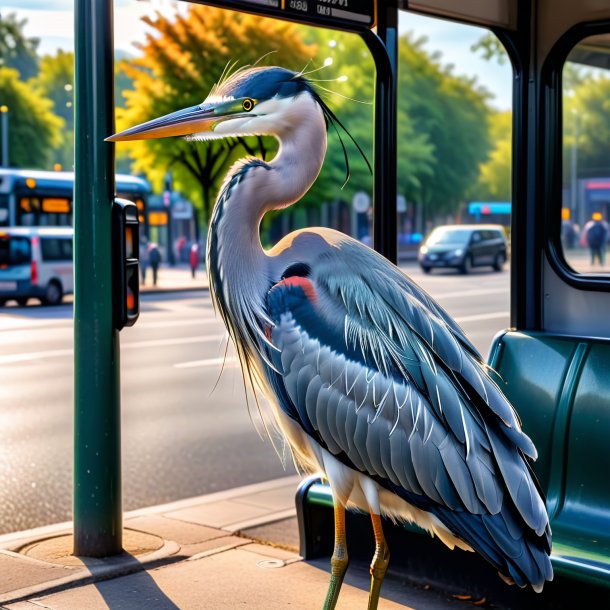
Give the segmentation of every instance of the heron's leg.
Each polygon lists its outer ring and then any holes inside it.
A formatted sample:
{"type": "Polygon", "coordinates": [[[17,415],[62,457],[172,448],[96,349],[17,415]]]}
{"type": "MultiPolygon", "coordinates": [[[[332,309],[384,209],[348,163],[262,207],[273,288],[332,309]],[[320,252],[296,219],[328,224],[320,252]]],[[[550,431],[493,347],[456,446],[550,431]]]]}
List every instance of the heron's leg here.
{"type": "Polygon", "coordinates": [[[348,558],[346,542],[345,523],[345,508],[340,502],[335,499],[334,504],[334,514],[335,536],[334,551],[331,560],[331,577],[324,605],[322,610],[333,610],[336,605],[343,580],[348,564],[348,558]]]}
{"type": "Polygon", "coordinates": [[[388,546],[383,533],[381,518],[378,514],[371,513],[372,522],[375,539],[375,553],[370,567],[371,577],[371,583],[368,606],[368,610],[377,610],[381,586],[388,567],[390,555],[388,546]]]}

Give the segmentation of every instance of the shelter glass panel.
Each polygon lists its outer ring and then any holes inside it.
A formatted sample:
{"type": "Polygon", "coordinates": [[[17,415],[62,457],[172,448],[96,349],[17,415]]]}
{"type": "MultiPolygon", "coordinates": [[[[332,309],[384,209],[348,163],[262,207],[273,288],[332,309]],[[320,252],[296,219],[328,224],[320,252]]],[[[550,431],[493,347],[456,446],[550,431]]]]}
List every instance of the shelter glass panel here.
{"type": "Polygon", "coordinates": [[[476,346],[485,354],[495,333],[509,325],[509,244],[512,202],[511,194],[512,88],[513,73],[507,53],[496,36],[487,29],[414,14],[404,10],[400,15],[399,37],[397,164],[397,215],[399,264],[409,276],[428,291],[461,325],[476,346]]]}
{"type": "Polygon", "coordinates": [[[610,239],[610,116],[607,103],[610,96],[610,33],[584,38],[571,50],[563,67],[563,153],[562,162],[563,176],[561,206],[561,226],[560,241],[564,259],[573,271],[582,274],[597,275],[610,273],[610,262],[607,257],[608,243],[610,239]]]}

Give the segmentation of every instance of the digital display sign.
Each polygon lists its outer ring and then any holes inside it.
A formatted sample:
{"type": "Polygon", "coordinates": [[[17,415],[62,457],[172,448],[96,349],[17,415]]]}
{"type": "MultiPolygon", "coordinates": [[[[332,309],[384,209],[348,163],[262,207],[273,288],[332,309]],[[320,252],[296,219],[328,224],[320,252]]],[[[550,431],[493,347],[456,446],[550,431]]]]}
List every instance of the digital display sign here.
{"type": "Polygon", "coordinates": [[[293,20],[306,23],[348,30],[372,29],[376,24],[376,8],[377,0],[223,0],[194,0],[195,2],[233,10],[240,10],[278,18],[293,20]]]}

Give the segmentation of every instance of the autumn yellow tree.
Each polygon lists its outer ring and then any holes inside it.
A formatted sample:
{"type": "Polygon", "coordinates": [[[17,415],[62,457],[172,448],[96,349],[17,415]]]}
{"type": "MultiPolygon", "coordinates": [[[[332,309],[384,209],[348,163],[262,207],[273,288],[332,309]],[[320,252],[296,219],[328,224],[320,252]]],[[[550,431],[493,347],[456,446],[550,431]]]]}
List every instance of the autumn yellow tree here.
{"type": "MultiPolygon", "coordinates": [[[[297,27],[289,23],[193,4],[183,13],[177,13],[171,20],[158,13],[154,18],[143,18],[152,30],[140,48],[142,55],[122,66],[133,83],[133,89],[124,92],[126,105],[117,111],[117,129],[122,129],[188,106],[201,103],[227,65],[236,62],[238,67],[260,61],[259,65],[275,64],[298,70],[302,69],[315,54],[315,46],[304,43],[297,27]]],[[[230,164],[245,154],[269,154],[275,145],[274,141],[261,138],[195,142],[173,139],[120,143],[132,158],[134,171],[145,173],[157,190],[161,189],[164,177],[171,168],[175,188],[187,194],[200,212],[199,219],[201,225],[207,222],[218,187],[230,164]]]]}

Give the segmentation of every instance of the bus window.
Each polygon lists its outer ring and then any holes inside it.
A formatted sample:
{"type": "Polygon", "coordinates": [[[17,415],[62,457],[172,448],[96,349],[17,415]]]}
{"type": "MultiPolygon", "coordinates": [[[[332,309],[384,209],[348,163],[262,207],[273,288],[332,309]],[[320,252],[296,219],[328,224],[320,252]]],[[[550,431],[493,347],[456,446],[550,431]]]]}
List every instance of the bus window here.
{"type": "Polygon", "coordinates": [[[72,206],[71,199],[60,197],[33,197],[21,197],[19,201],[18,216],[18,225],[27,226],[72,226],[72,206]]]}
{"type": "Polygon", "coordinates": [[[42,237],[40,242],[43,261],[71,261],[73,257],[72,239],[66,238],[54,238],[42,237]]]}
{"type": "Polygon", "coordinates": [[[564,258],[573,271],[582,274],[607,274],[610,270],[607,251],[610,234],[610,114],[606,108],[610,95],[610,33],[584,38],[571,50],[563,67],[563,184],[561,200],[561,226],[560,241],[564,258]]]}
{"type": "Polygon", "coordinates": [[[29,238],[16,236],[0,235],[0,268],[4,268],[24,264],[29,264],[31,257],[31,246],[29,238]]]}

